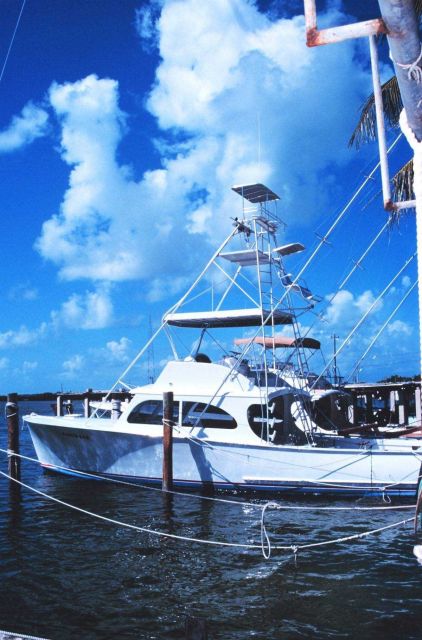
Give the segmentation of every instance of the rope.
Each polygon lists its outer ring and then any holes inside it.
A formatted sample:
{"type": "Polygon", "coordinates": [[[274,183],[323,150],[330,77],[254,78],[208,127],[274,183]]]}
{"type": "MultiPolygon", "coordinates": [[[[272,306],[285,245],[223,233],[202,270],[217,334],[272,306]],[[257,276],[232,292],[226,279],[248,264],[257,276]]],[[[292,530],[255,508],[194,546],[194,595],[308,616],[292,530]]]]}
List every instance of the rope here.
{"type": "Polygon", "coordinates": [[[41,638],[37,636],[28,635],[19,633],[15,633],[2,630],[0,630],[0,636],[5,636],[13,638],[16,640],[48,640],[45,638],[41,638]]]}
{"type": "MultiPolygon", "coordinates": [[[[363,489],[366,491],[378,492],[384,495],[386,490],[390,489],[398,485],[412,473],[409,473],[400,480],[394,483],[390,483],[385,485],[372,485],[366,489],[359,486],[353,485],[339,484],[331,482],[325,482],[322,480],[306,480],[309,484],[318,487],[356,490],[360,491],[363,489]]],[[[209,443],[189,434],[183,434],[183,436],[194,444],[201,447],[205,447],[223,454],[235,457],[241,456],[246,457],[250,460],[254,457],[249,453],[242,454],[242,453],[225,449],[220,446],[216,446],[209,443]]],[[[295,464],[291,462],[287,464],[291,467],[298,467],[308,469],[310,468],[314,470],[318,468],[295,464]]],[[[362,450],[368,451],[367,456],[372,455],[372,443],[368,447],[362,450]]],[[[183,431],[176,426],[174,427],[181,435],[183,431]]],[[[355,453],[350,456],[350,461],[357,457],[355,453]]],[[[254,456],[259,459],[263,459],[258,456],[254,456]]],[[[359,461],[357,458],[355,462],[359,461]]]]}
{"type": "Polygon", "coordinates": [[[170,538],[182,541],[229,547],[247,548],[252,549],[260,548],[260,545],[241,543],[233,543],[221,541],[207,540],[191,537],[182,536],[127,523],[95,513],[72,504],[66,502],[54,497],[10,476],[10,475],[0,471],[0,475],[41,496],[56,503],[92,517],[97,518],[103,521],[137,531],[164,538],[170,538]]]}
{"type": "MultiPolygon", "coordinates": [[[[166,490],[159,487],[126,481],[115,478],[111,478],[106,476],[101,476],[87,472],[81,471],[58,465],[53,468],[66,472],[75,473],[78,475],[97,480],[100,480],[122,485],[174,495],[192,498],[237,505],[243,507],[245,506],[257,508],[261,508],[262,505],[255,503],[229,499],[212,497],[213,496],[205,496],[193,493],[188,493],[180,491],[170,490],[166,490]]],[[[38,459],[13,452],[12,450],[7,450],[0,448],[0,452],[5,453],[11,457],[15,456],[25,460],[37,463],[41,463],[38,459]]]]}
{"type": "Polygon", "coordinates": [[[390,57],[394,64],[400,68],[408,71],[407,76],[409,81],[415,80],[418,85],[422,80],[422,70],[420,66],[419,68],[419,63],[422,59],[422,43],[421,46],[421,50],[419,55],[417,59],[413,62],[409,64],[402,64],[395,61],[392,56],[390,51],[390,57]]]}
{"type": "Polygon", "coordinates": [[[321,542],[311,543],[303,545],[272,545],[266,530],[264,518],[266,510],[270,507],[275,506],[279,506],[275,503],[268,503],[263,507],[261,515],[261,545],[249,543],[236,543],[198,538],[178,535],[165,532],[124,522],[98,514],[66,502],[39,490],[1,471],[0,475],[41,496],[56,503],[74,510],[78,512],[101,520],[105,522],[137,531],[163,538],[168,538],[185,542],[190,542],[207,545],[243,549],[261,549],[265,560],[270,558],[272,549],[283,551],[292,551],[296,561],[298,551],[336,544],[363,538],[375,534],[400,526],[414,520],[414,516],[395,523],[360,533],[321,542]]]}
{"type": "Polygon", "coordinates": [[[273,507],[277,508],[279,506],[275,503],[268,503],[264,505],[261,514],[261,547],[262,553],[265,559],[269,559],[271,555],[271,544],[265,525],[265,520],[264,522],[265,514],[267,508],[273,507]]]}
{"type": "MultiPolygon", "coordinates": [[[[78,470],[62,466],[56,464],[53,468],[66,472],[89,478],[110,482],[117,484],[179,496],[228,504],[233,504],[243,507],[262,508],[262,504],[209,496],[172,490],[167,490],[149,485],[121,480],[78,470]]],[[[332,511],[360,511],[383,510],[397,510],[414,508],[415,505],[399,505],[384,507],[361,507],[357,506],[351,507],[337,507],[284,505],[274,502],[271,504],[278,504],[278,509],[289,510],[332,511]]],[[[0,448],[0,452],[7,454],[8,457],[16,457],[40,464],[40,461],[36,458],[17,453],[9,449],[4,449],[0,448]]],[[[384,493],[387,490],[402,482],[407,476],[397,482],[383,486],[372,486],[371,490],[380,492],[384,502],[388,502],[384,493]]],[[[308,481],[313,484],[334,488],[339,488],[354,489],[353,485],[339,485],[332,483],[313,481],[308,481]]],[[[413,450],[412,453],[417,459],[422,461],[413,450]]],[[[194,440],[192,441],[196,444],[201,444],[194,440]]]]}

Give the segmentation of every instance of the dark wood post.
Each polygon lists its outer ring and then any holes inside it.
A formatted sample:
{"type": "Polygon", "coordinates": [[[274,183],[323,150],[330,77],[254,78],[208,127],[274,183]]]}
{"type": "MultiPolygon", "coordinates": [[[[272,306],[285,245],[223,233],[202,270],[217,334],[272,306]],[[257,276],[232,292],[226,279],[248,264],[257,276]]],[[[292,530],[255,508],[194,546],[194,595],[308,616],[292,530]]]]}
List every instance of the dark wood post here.
{"type": "Polygon", "coordinates": [[[173,440],[173,392],[164,392],[163,397],[163,466],[162,489],[165,491],[170,491],[173,487],[173,458],[172,454],[173,440]]]}
{"type": "MultiPolygon", "coordinates": [[[[19,422],[18,405],[17,400],[18,398],[16,393],[12,393],[7,395],[6,411],[6,415],[8,434],[8,449],[14,453],[19,454],[19,422]]],[[[10,455],[8,459],[8,474],[14,479],[20,480],[20,458],[12,455],[10,455]]]]}
{"type": "Polygon", "coordinates": [[[185,640],[208,640],[208,635],[206,621],[196,618],[188,616],[185,620],[185,640]]]}

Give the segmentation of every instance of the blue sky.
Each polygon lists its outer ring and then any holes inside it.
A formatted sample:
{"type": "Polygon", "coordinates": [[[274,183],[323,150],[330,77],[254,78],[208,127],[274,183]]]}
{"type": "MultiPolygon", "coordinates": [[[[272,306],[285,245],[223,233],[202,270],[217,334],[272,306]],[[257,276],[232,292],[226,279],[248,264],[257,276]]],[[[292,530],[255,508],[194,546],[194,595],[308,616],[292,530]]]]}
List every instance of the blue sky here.
{"type": "MultiPolygon", "coordinates": [[[[362,103],[371,90],[367,41],[357,41],[313,49],[306,49],[302,2],[254,2],[246,0],[105,0],[27,0],[0,86],[0,201],[2,297],[0,303],[0,393],[65,389],[108,388],[137,353],[167,308],[173,304],[230,228],[230,216],[240,213],[239,198],[229,190],[232,184],[262,181],[281,196],[281,217],[288,224],[283,241],[302,241],[308,253],[288,264],[296,273],[317,242],[315,233],[323,234],[377,161],[377,147],[371,143],[357,152],[346,147],[362,103]]],[[[378,242],[375,250],[330,304],[329,297],[385,221],[377,176],[362,192],[331,240],[304,275],[309,286],[324,299],[318,310],[323,319],[312,333],[323,341],[327,359],[332,350],[331,334],[344,338],[361,313],[365,311],[415,249],[414,213],[409,213],[378,242]]],[[[412,293],[362,365],[361,379],[376,379],[394,373],[415,375],[419,367],[416,291],[412,293]]],[[[414,262],[376,308],[338,360],[342,374],[346,374],[417,276],[414,262]]],[[[320,6],[319,23],[334,24],[377,16],[377,3],[337,2],[320,6]]],[[[21,0],[1,0],[0,61],[4,61],[22,4],[21,0]]],[[[411,157],[407,143],[400,141],[391,158],[392,171],[411,157]]],[[[170,352],[164,341],[155,346],[154,358],[157,370],[170,352]]],[[[132,383],[144,383],[148,377],[147,362],[128,376],[132,383]]],[[[383,50],[383,78],[392,74],[390,64],[383,50]]],[[[300,319],[307,328],[315,316],[300,319]]]]}

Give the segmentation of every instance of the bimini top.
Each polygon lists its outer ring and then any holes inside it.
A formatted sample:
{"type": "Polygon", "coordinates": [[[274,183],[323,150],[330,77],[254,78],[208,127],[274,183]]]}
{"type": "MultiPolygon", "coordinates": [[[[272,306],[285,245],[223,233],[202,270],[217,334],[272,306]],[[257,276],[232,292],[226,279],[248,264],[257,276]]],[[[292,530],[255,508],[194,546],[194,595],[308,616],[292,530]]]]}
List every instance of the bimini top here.
{"type": "Polygon", "coordinates": [[[304,337],[295,339],[296,338],[282,336],[268,337],[257,336],[253,338],[242,338],[233,340],[235,345],[242,345],[252,343],[262,345],[266,348],[289,348],[300,347],[312,349],[320,349],[320,342],[316,339],[304,337]]]}
{"type": "MultiPolygon", "coordinates": [[[[263,316],[264,322],[270,316],[270,312],[266,310],[262,311],[258,308],[250,309],[222,310],[217,311],[201,312],[170,313],[164,316],[163,321],[169,325],[190,328],[213,328],[240,327],[261,326],[263,316]]],[[[268,324],[283,325],[292,323],[292,315],[284,311],[275,310],[273,313],[273,318],[268,320],[268,324]]]]}
{"type": "Polygon", "coordinates": [[[279,196],[272,191],[267,187],[260,183],[256,183],[258,184],[233,186],[231,189],[253,204],[271,201],[280,200],[279,196]]]}

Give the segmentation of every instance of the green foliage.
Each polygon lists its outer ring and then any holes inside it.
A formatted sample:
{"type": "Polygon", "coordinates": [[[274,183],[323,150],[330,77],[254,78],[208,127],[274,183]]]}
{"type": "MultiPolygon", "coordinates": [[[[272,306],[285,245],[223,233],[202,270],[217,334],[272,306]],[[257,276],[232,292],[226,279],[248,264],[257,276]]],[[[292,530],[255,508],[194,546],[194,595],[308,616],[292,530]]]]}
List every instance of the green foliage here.
{"type": "MultiPolygon", "coordinates": [[[[354,146],[358,148],[365,143],[376,139],[376,119],[374,94],[370,94],[362,108],[360,117],[356,127],[349,141],[349,146],[354,146]]],[[[399,118],[403,105],[396,76],[394,76],[382,85],[382,94],[384,109],[384,113],[388,126],[393,127],[397,127],[399,122],[399,118]]]]}
{"type": "Polygon", "coordinates": [[[382,383],[397,383],[411,381],[420,382],[421,378],[421,375],[419,374],[414,375],[413,377],[409,376],[401,376],[396,374],[377,382],[382,383]]]}
{"type": "Polygon", "coordinates": [[[413,159],[408,161],[393,178],[393,182],[394,200],[401,201],[411,200],[415,198],[413,187],[414,172],[413,169],[413,159]]]}

